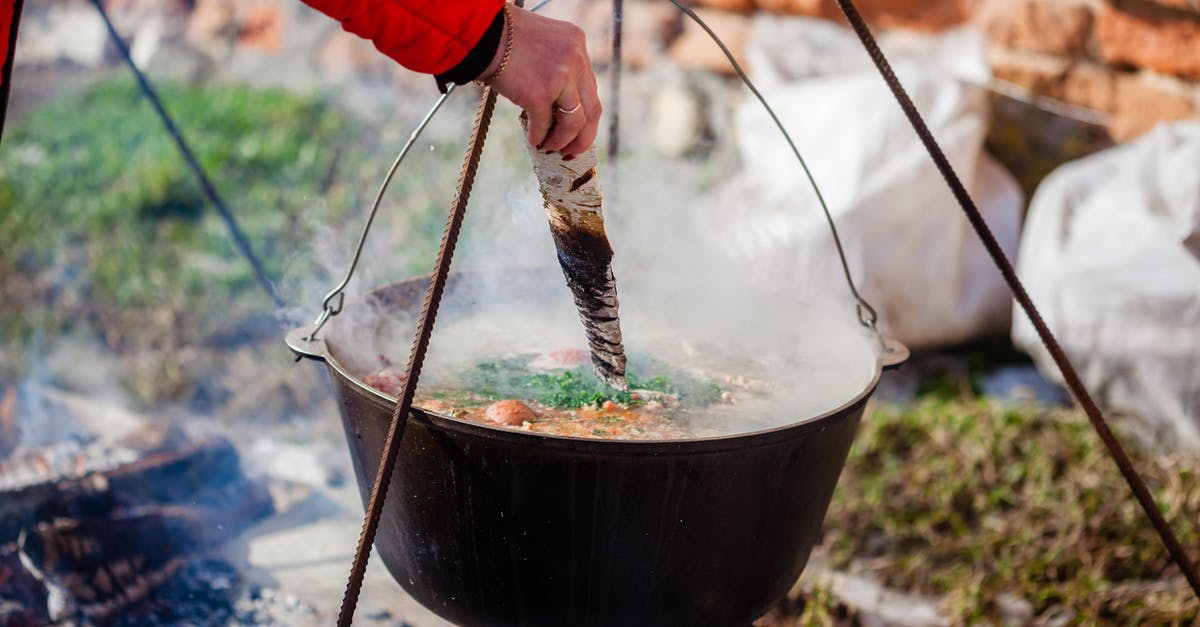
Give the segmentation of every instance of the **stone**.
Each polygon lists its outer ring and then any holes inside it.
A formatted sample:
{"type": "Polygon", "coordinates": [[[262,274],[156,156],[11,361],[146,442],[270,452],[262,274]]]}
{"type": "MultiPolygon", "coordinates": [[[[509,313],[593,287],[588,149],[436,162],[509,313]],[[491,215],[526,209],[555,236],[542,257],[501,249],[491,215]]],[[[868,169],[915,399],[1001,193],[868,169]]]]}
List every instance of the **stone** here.
{"type": "Polygon", "coordinates": [[[109,33],[93,6],[81,3],[55,5],[41,9],[45,12],[38,16],[35,7],[27,6],[25,18],[21,22],[14,62],[15,66],[32,66],[52,64],[59,61],[65,61],[84,67],[94,67],[103,62],[109,33]]]}
{"type": "Polygon", "coordinates": [[[1154,12],[1145,9],[1119,8],[1105,4],[1098,13],[1095,31],[1101,57],[1105,62],[1132,65],[1136,67],[1189,78],[1200,78],[1200,17],[1192,19],[1175,14],[1154,12]]]}
{"type": "Polygon", "coordinates": [[[358,76],[380,78],[385,78],[394,73],[395,62],[378,51],[371,42],[339,29],[331,29],[325,39],[321,41],[312,57],[312,62],[323,80],[328,82],[339,83],[351,80],[358,76]]]}
{"type": "Polygon", "coordinates": [[[1088,6],[1045,0],[983,0],[975,15],[975,22],[994,44],[1008,48],[1049,54],[1076,55],[1083,53],[1088,42],[1092,24],[1092,12],[1088,6]]]}
{"type": "MultiPolygon", "coordinates": [[[[676,7],[665,1],[657,2],[646,0],[626,0],[623,5],[622,34],[622,64],[638,69],[654,65],[670,43],[680,33],[682,14],[676,7]]],[[[605,2],[592,2],[587,5],[581,23],[587,35],[588,52],[593,62],[599,65],[607,65],[612,55],[612,6],[605,2]]]]}
{"type": "MultiPolygon", "coordinates": [[[[730,75],[736,74],[734,69],[722,52],[705,31],[689,19],[685,23],[682,33],[672,44],[669,50],[669,56],[677,65],[684,68],[710,71],[730,75]]],[[[745,67],[745,50],[750,28],[750,21],[748,17],[737,14],[702,9],[696,11],[697,15],[704,20],[730,51],[739,64],[745,67]]]]}
{"type": "Polygon", "coordinates": [[[669,81],[653,93],[650,104],[653,143],[658,152],[667,158],[682,158],[698,149],[704,137],[707,125],[705,121],[704,107],[699,95],[681,81],[669,81]]]}
{"type": "Polygon", "coordinates": [[[241,17],[236,39],[237,45],[241,47],[257,49],[267,53],[277,53],[282,48],[286,22],[283,10],[277,2],[262,2],[249,6],[241,17]]]}
{"type": "Polygon", "coordinates": [[[227,51],[229,42],[237,35],[238,29],[236,21],[237,8],[233,0],[197,0],[185,30],[185,39],[188,43],[209,54],[217,56],[227,51]]]}
{"type": "Polygon", "coordinates": [[[1109,129],[1114,139],[1121,142],[1130,141],[1162,122],[1197,116],[1195,97],[1180,86],[1150,77],[1133,74],[1119,76],[1116,81],[1115,100],[1115,112],[1109,123],[1109,129]]]}

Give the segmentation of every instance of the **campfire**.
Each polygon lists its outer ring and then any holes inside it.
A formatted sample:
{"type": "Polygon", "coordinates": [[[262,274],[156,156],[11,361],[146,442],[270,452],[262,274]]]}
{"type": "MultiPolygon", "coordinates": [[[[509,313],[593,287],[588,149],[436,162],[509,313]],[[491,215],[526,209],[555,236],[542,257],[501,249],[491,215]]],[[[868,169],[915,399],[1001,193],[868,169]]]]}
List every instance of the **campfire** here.
{"type": "Polygon", "coordinates": [[[22,446],[18,425],[38,418],[18,416],[16,387],[8,387],[0,404],[0,626],[42,625],[52,621],[117,624],[222,624],[233,617],[240,589],[237,569],[208,553],[274,511],[267,488],[244,475],[237,452],[228,440],[215,436],[190,436],[177,426],[148,425],[110,442],[93,434],[76,435],[48,445],[22,446]]]}

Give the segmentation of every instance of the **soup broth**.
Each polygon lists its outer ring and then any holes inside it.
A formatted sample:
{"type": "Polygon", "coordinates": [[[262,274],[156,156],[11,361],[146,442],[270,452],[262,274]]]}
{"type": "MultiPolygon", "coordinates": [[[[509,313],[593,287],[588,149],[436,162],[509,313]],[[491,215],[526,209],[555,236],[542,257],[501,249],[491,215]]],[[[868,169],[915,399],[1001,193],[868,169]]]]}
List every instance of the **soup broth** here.
{"type": "MultiPolygon", "coordinates": [[[[458,375],[419,390],[415,403],[419,407],[460,419],[507,428],[568,437],[640,440],[682,439],[715,435],[719,432],[709,425],[723,406],[730,406],[737,400],[730,380],[723,385],[641,355],[630,358],[629,391],[618,391],[605,385],[592,371],[586,351],[571,349],[540,354],[532,354],[482,361],[458,375]]],[[[403,382],[403,374],[389,365],[362,378],[365,384],[396,397],[403,382]]]]}

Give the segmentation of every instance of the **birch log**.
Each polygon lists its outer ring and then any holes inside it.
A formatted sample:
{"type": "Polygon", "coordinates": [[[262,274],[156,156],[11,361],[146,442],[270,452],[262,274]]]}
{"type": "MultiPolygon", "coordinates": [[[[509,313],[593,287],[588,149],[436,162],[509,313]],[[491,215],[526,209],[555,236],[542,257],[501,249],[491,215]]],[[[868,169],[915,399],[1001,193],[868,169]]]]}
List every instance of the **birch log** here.
{"type": "Polygon", "coordinates": [[[615,279],[611,269],[612,250],[605,231],[602,210],[602,197],[596,170],[597,162],[594,147],[566,162],[559,153],[547,155],[527,145],[535,175],[538,181],[559,262],[573,297],[589,343],[593,365],[597,375],[609,385],[620,390],[627,390],[626,363],[618,315],[618,303],[615,279]]]}

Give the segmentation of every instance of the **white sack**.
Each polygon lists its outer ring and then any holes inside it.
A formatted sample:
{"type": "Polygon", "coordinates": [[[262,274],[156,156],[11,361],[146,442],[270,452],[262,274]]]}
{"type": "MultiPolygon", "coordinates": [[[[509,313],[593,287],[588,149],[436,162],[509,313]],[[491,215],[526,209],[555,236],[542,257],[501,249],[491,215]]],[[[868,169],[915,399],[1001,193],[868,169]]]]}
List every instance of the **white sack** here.
{"type": "MultiPolygon", "coordinates": [[[[852,32],[814,19],[756,19],[747,52],[752,76],[806,158],[836,220],[856,283],[878,311],[882,328],[913,348],[948,344],[1009,329],[1010,301],[1006,287],[914,132],[852,32]]],[[[712,202],[700,208],[707,232],[749,275],[784,281],[802,294],[820,289],[848,295],[829,231],[815,196],[784,139],[759,104],[748,96],[735,115],[744,171],[717,191],[712,202]]],[[[1014,256],[1019,234],[1023,197],[1014,179],[982,151],[989,112],[984,84],[989,75],[980,40],[964,30],[937,36],[893,37],[882,42],[895,70],[1008,254],[1014,256]]]]}
{"type": "MultiPolygon", "coordinates": [[[[1200,446],[1200,123],[1185,122],[1161,126],[1137,141],[1061,166],[1043,181],[1032,200],[1017,269],[1032,298],[1090,390],[1104,405],[1130,412],[1190,447],[1200,446]]],[[[1023,313],[1014,313],[1013,342],[1032,355],[1043,372],[1061,381],[1061,376],[1023,313]]]]}

